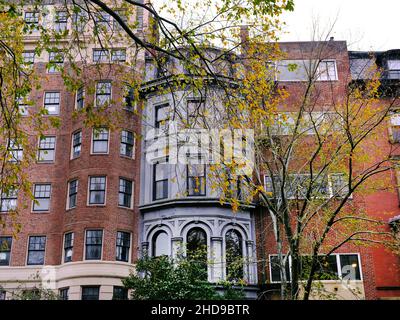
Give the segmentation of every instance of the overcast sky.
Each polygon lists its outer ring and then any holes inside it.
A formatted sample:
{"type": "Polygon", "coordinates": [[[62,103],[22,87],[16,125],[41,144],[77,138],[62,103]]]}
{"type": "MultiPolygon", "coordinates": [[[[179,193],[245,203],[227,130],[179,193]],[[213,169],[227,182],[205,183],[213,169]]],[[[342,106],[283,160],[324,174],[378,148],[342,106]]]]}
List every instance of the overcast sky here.
{"type": "Polygon", "coordinates": [[[400,49],[400,0],[294,0],[295,4],[295,11],[284,15],[284,19],[287,25],[285,29],[288,33],[281,36],[281,40],[288,41],[311,40],[312,20],[317,19],[322,29],[327,27],[335,22],[333,33],[335,40],[347,40],[349,48],[353,50],[377,50],[400,49]]]}

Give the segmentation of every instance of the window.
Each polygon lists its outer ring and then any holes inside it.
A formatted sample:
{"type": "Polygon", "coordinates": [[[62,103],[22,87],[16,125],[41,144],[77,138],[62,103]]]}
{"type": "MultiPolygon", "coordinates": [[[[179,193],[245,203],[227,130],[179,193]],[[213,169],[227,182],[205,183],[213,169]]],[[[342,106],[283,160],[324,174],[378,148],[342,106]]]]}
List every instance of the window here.
{"type": "Polygon", "coordinates": [[[203,164],[195,164],[191,165],[187,165],[187,191],[189,196],[202,196],[206,195],[206,166],[203,164]]]}
{"type": "Polygon", "coordinates": [[[56,73],[61,71],[63,67],[64,62],[64,58],[63,54],[59,52],[51,51],[50,53],[49,51],[49,56],[48,73],[56,73]]]}
{"type": "Polygon", "coordinates": [[[92,145],[92,153],[99,154],[106,154],[108,153],[108,149],[109,131],[107,128],[94,128],[93,130],[92,145]]]}
{"type": "Polygon", "coordinates": [[[28,110],[29,106],[27,102],[26,98],[22,97],[19,97],[17,100],[18,109],[21,115],[23,116],[27,116],[29,115],[28,110]]]}
{"type": "Polygon", "coordinates": [[[78,131],[72,134],[72,157],[73,159],[79,157],[81,153],[82,137],[82,131],[78,131]]]}
{"type": "Polygon", "coordinates": [[[65,11],[57,11],[55,17],[55,21],[54,26],[55,32],[59,33],[63,33],[67,29],[68,13],[65,11]]]}
{"type": "Polygon", "coordinates": [[[226,273],[228,281],[238,281],[244,277],[243,268],[243,240],[241,234],[236,230],[230,230],[226,233],[225,240],[226,266],[226,273]]]}
{"type": "Polygon", "coordinates": [[[100,286],[82,286],[82,300],[99,300],[99,298],[100,286]]]}
{"type": "Polygon", "coordinates": [[[70,232],[64,235],[64,262],[70,262],[72,261],[73,251],[74,237],[74,233],[70,232]]]}
{"type": "Polygon", "coordinates": [[[153,200],[157,200],[164,199],[168,198],[168,163],[156,163],[153,167],[153,200]]]}
{"type": "MultiPolygon", "coordinates": [[[[87,13],[83,11],[78,11],[80,12],[74,12],[72,19],[72,24],[75,31],[80,33],[83,32],[88,20],[88,18],[87,13]]],[[[77,9],[80,10],[82,9],[77,9]]]]}
{"type": "Polygon", "coordinates": [[[317,80],[322,81],[330,81],[337,80],[336,61],[330,60],[323,60],[319,62],[317,74],[317,80]]]}
{"type": "MultiPolygon", "coordinates": [[[[124,23],[127,23],[128,21],[127,12],[124,10],[115,10],[115,11],[119,16],[124,23]]],[[[115,31],[119,31],[122,30],[122,26],[119,23],[119,22],[114,19],[113,22],[113,28],[115,31]]]]}
{"type": "Polygon", "coordinates": [[[78,180],[73,180],[68,183],[68,203],[67,205],[68,209],[71,209],[76,207],[77,201],[78,183],[78,180]]]}
{"type": "Polygon", "coordinates": [[[303,60],[283,60],[278,62],[277,67],[277,77],[278,81],[306,81],[309,79],[310,75],[311,61],[303,60]]]}
{"type": "Polygon", "coordinates": [[[25,22],[31,30],[38,30],[39,24],[39,12],[37,11],[33,11],[31,12],[25,12],[24,19],[25,22]]]}
{"type": "Polygon", "coordinates": [[[169,105],[168,104],[164,104],[156,107],[155,122],[155,128],[160,129],[165,129],[166,125],[167,122],[169,118],[168,113],[168,109],[169,105]]]}
{"type": "Polygon", "coordinates": [[[390,140],[391,143],[400,143],[400,113],[396,111],[397,112],[393,112],[390,116],[390,124],[389,128],[390,140]]]}
{"type": "Polygon", "coordinates": [[[121,134],[120,154],[120,155],[125,156],[131,158],[133,158],[134,154],[134,137],[133,133],[129,131],[123,130],[121,134]]]}
{"type": "Polygon", "coordinates": [[[167,233],[164,231],[159,231],[153,236],[152,247],[152,256],[155,257],[161,256],[165,255],[168,256],[170,255],[170,240],[167,233]]]}
{"type": "Polygon", "coordinates": [[[388,60],[388,68],[387,77],[390,79],[399,79],[400,77],[400,60],[388,60]]]}
{"type": "Polygon", "coordinates": [[[30,265],[43,265],[44,263],[45,256],[46,236],[30,236],[29,238],[28,253],[27,264],[30,265]]]}
{"type": "Polygon", "coordinates": [[[134,90],[131,86],[127,85],[125,87],[125,93],[124,100],[125,98],[124,108],[129,111],[132,111],[136,108],[136,104],[134,90]]]}
{"type": "Polygon", "coordinates": [[[96,12],[94,15],[95,28],[95,32],[99,33],[100,32],[106,32],[110,31],[111,27],[111,17],[108,13],[104,12],[96,12]]]}
{"type": "Polygon", "coordinates": [[[85,96],[84,87],[80,87],[77,91],[76,94],[76,109],[78,110],[82,110],[84,107],[84,100],[85,96]]]}
{"type": "Polygon", "coordinates": [[[190,260],[193,260],[200,265],[205,272],[200,276],[203,280],[207,280],[207,235],[205,231],[200,228],[196,227],[189,230],[187,234],[187,255],[190,260]]]}
{"type": "Polygon", "coordinates": [[[358,255],[352,254],[347,254],[345,255],[341,254],[340,257],[340,268],[342,279],[351,280],[361,280],[360,262],[359,261],[358,255]]]}
{"type": "Polygon", "coordinates": [[[120,178],[119,181],[119,200],[118,205],[123,207],[130,208],[132,207],[132,196],[133,190],[132,185],[133,185],[132,181],[126,179],[120,178]]]}
{"type": "Polygon", "coordinates": [[[1,194],[1,199],[0,212],[2,212],[15,211],[17,207],[17,194],[18,194],[17,190],[8,190],[8,192],[4,193],[1,194]]]}
{"type": "Polygon", "coordinates": [[[23,156],[23,150],[19,143],[18,143],[16,139],[10,139],[9,142],[9,147],[10,157],[9,161],[12,162],[18,162],[22,160],[23,156]]]}
{"type": "Polygon", "coordinates": [[[40,139],[39,143],[38,160],[40,162],[53,162],[55,159],[55,149],[56,137],[52,136],[48,136],[40,139]]]}
{"type": "MultiPolygon", "coordinates": [[[[281,282],[280,265],[279,257],[276,255],[270,255],[269,258],[270,262],[270,266],[271,282],[281,282]]],[[[285,261],[285,267],[286,281],[290,281],[291,277],[290,268],[290,261],[289,256],[285,261]]]]}
{"type": "Polygon", "coordinates": [[[128,300],[128,290],[126,288],[119,286],[114,286],[113,289],[113,300],[128,300]]]}
{"type": "Polygon", "coordinates": [[[105,202],[106,182],[106,177],[102,176],[100,177],[90,177],[89,184],[89,204],[104,204],[105,202]]]}
{"type": "Polygon", "coordinates": [[[34,196],[33,207],[33,211],[48,211],[50,206],[51,186],[51,184],[35,184],[34,187],[34,196]]]}
{"type": "Polygon", "coordinates": [[[60,93],[58,92],[45,92],[44,107],[49,115],[58,115],[60,110],[60,93]]]}
{"type": "Polygon", "coordinates": [[[112,49],[111,52],[111,61],[116,62],[125,62],[126,60],[126,49],[112,49]]]}
{"type": "Polygon", "coordinates": [[[12,237],[8,237],[2,236],[0,238],[0,266],[9,266],[10,264],[11,251],[12,243],[12,237]]]}
{"type": "Polygon", "coordinates": [[[6,300],[6,291],[0,290],[0,302],[2,300],[6,300]]]}
{"type": "Polygon", "coordinates": [[[119,261],[129,262],[130,242],[130,234],[131,233],[118,231],[117,233],[116,248],[116,260],[119,261]]]}
{"type": "Polygon", "coordinates": [[[24,51],[22,54],[24,64],[29,65],[33,64],[35,59],[35,52],[33,51],[24,51]]]}
{"type": "Polygon", "coordinates": [[[93,62],[98,63],[109,62],[109,51],[106,49],[93,49],[93,62]]]}
{"type": "Polygon", "coordinates": [[[111,100],[111,82],[106,81],[108,82],[98,82],[96,86],[96,106],[98,107],[102,107],[107,105],[110,104],[111,100]]]}
{"type": "MultiPolygon", "coordinates": [[[[328,256],[323,255],[317,256],[317,268],[315,276],[315,280],[336,280],[340,279],[347,280],[361,280],[361,273],[359,257],[357,254],[332,254],[328,256]]],[[[270,255],[270,260],[271,282],[281,282],[279,263],[278,255],[270,255]]],[[[311,256],[303,255],[305,256],[301,256],[301,270],[300,279],[307,279],[311,268],[311,256]]],[[[291,278],[290,266],[291,264],[291,256],[286,261],[286,278],[289,282],[291,278]]]]}
{"type": "Polygon", "coordinates": [[[69,300],[69,287],[65,287],[67,288],[63,288],[59,289],[59,294],[60,300],[69,300]]]}
{"type": "Polygon", "coordinates": [[[101,230],[87,230],[86,233],[86,242],[85,259],[88,260],[100,260],[102,256],[102,243],[103,231],[101,230]]]}

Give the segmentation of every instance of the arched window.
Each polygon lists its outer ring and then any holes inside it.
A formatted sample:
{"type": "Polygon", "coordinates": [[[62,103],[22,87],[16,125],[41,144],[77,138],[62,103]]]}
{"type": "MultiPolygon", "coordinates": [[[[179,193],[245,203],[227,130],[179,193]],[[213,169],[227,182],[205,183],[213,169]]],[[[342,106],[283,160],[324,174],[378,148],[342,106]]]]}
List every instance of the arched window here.
{"type": "Polygon", "coordinates": [[[201,273],[200,277],[206,280],[207,278],[207,235],[205,231],[201,228],[196,227],[189,230],[187,234],[187,254],[188,258],[196,263],[200,266],[199,271],[201,273]]]}
{"type": "Polygon", "coordinates": [[[168,235],[165,231],[159,231],[154,235],[152,243],[152,253],[153,257],[156,257],[164,255],[170,255],[170,241],[168,235]]]}
{"type": "Polygon", "coordinates": [[[225,240],[226,266],[226,270],[227,280],[232,281],[237,281],[243,278],[243,240],[241,234],[236,230],[230,230],[226,233],[225,240]]]}

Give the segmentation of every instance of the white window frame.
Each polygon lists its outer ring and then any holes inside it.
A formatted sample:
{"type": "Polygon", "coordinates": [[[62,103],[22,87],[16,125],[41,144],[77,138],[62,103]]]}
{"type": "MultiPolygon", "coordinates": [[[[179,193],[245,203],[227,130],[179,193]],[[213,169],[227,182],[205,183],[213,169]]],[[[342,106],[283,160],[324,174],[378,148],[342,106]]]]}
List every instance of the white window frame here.
{"type": "Polygon", "coordinates": [[[111,104],[113,99],[113,82],[110,80],[103,80],[99,81],[96,81],[95,87],[94,102],[94,106],[95,108],[100,107],[97,104],[97,87],[99,83],[109,83],[110,85],[110,98],[108,108],[111,104]]]}
{"type": "Polygon", "coordinates": [[[106,180],[108,180],[106,175],[90,175],[89,177],[88,175],[87,193],[87,206],[94,207],[102,207],[106,206],[107,202],[107,190],[108,184],[107,186],[108,181],[106,180]],[[90,201],[90,188],[91,178],[95,178],[97,177],[104,177],[105,179],[105,188],[104,193],[105,191],[104,198],[104,203],[100,204],[91,204],[90,201]]]}
{"type": "Polygon", "coordinates": [[[59,95],[58,112],[53,114],[49,113],[43,116],[59,116],[61,112],[61,100],[62,100],[61,96],[61,92],[59,91],[45,91],[43,95],[43,108],[48,111],[46,108],[46,103],[45,105],[46,98],[46,94],[49,93],[58,93],[59,95]]]}
{"type": "Polygon", "coordinates": [[[78,195],[79,189],[79,179],[77,178],[75,178],[68,181],[67,192],[66,210],[72,210],[76,208],[77,206],[78,195]],[[76,197],[76,205],[74,207],[70,207],[70,184],[72,181],[76,181],[76,190],[77,188],[76,197]]]}
{"type": "Polygon", "coordinates": [[[51,204],[53,188],[53,184],[52,183],[42,182],[38,182],[33,184],[33,195],[34,197],[32,201],[31,212],[34,213],[49,213],[51,209],[51,204]],[[34,203],[35,197],[35,186],[37,185],[50,185],[50,189],[49,204],[49,208],[46,210],[34,210],[35,201],[34,203]]]}
{"type": "Polygon", "coordinates": [[[25,260],[25,265],[29,267],[30,266],[45,266],[46,264],[46,256],[48,243],[48,239],[47,235],[41,234],[29,234],[27,237],[26,253],[25,260]],[[45,237],[46,241],[45,242],[44,256],[44,260],[43,264],[28,264],[29,250],[29,243],[30,237],[45,237]]]}
{"type": "Polygon", "coordinates": [[[123,177],[119,177],[118,180],[118,200],[117,205],[119,208],[128,209],[133,209],[134,199],[135,186],[135,182],[134,180],[123,177]],[[132,191],[130,205],[129,207],[126,207],[119,204],[119,193],[120,193],[119,189],[120,179],[123,179],[131,182],[132,184],[132,191]]]}
{"type": "Polygon", "coordinates": [[[109,128],[105,127],[100,127],[96,128],[92,128],[91,140],[91,144],[90,153],[92,155],[108,155],[110,151],[110,145],[111,133],[109,128]],[[107,152],[95,152],[93,151],[94,143],[94,130],[96,129],[104,129],[108,130],[108,135],[107,148],[107,152]]]}
{"type": "Polygon", "coordinates": [[[68,264],[74,261],[65,262],[65,238],[66,234],[72,233],[72,243],[73,241],[72,250],[72,257],[74,253],[75,241],[75,232],[71,230],[72,231],[67,231],[63,233],[62,253],[62,264],[68,264]]]}
{"type": "Polygon", "coordinates": [[[81,157],[82,152],[83,140],[83,136],[82,129],[77,129],[79,130],[74,131],[71,136],[71,149],[70,160],[76,159],[81,157]],[[81,147],[79,156],[75,157],[74,156],[74,135],[80,132],[81,134],[81,143],[80,145],[81,147]]]}
{"type": "Polygon", "coordinates": [[[44,138],[54,138],[54,144],[53,155],[53,159],[51,160],[40,160],[40,151],[43,149],[40,149],[41,138],[39,136],[38,140],[38,144],[37,159],[37,163],[45,164],[54,163],[56,159],[57,138],[57,136],[55,135],[45,135],[44,138]]]}

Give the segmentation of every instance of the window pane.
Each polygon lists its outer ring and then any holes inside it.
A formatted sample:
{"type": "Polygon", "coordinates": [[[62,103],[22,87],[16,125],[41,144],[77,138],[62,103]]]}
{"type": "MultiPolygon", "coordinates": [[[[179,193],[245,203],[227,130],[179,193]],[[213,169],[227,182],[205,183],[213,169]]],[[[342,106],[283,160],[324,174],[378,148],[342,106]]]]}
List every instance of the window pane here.
{"type": "Polygon", "coordinates": [[[8,266],[10,263],[10,259],[12,243],[12,237],[0,237],[0,266],[8,266]]]}
{"type": "Polygon", "coordinates": [[[356,280],[361,280],[360,265],[358,258],[358,255],[340,255],[340,264],[341,268],[342,276],[343,279],[356,280]]]}
{"type": "Polygon", "coordinates": [[[98,286],[89,287],[85,286],[86,287],[82,287],[82,300],[99,300],[99,293],[100,287],[98,286]]]}
{"type": "Polygon", "coordinates": [[[87,231],[86,232],[86,255],[85,255],[87,260],[97,260],[101,259],[102,249],[102,234],[103,234],[102,230],[89,230],[87,231]]]}
{"type": "Polygon", "coordinates": [[[44,263],[45,252],[46,238],[45,236],[31,236],[30,238],[29,236],[28,257],[27,264],[30,265],[43,265],[44,263]]]}
{"type": "Polygon", "coordinates": [[[163,231],[156,234],[153,239],[153,256],[156,257],[164,255],[170,256],[170,241],[168,236],[167,233],[163,231]]]}
{"type": "Polygon", "coordinates": [[[237,281],[243,278],[244,273],[243,272],[243,243],[241,234],[235,230],[231,230],[226,233],[225,239],[226,247],[226,260],[227,266],[226,268],[227,280],[232,281],[237,281]]]}
{"type": "MultiPolygon", "coordinates": [[[[278,256],[270,256],[270,260],[271,276],[271,281],[278,282],[282,281],[281,280],[280,269],[279,260],[278,256]]],[[[289,281],[290,281],[290,276],[289,259],[286,259],[285,269],[286,273],[286,280],[289,281]]]]}

